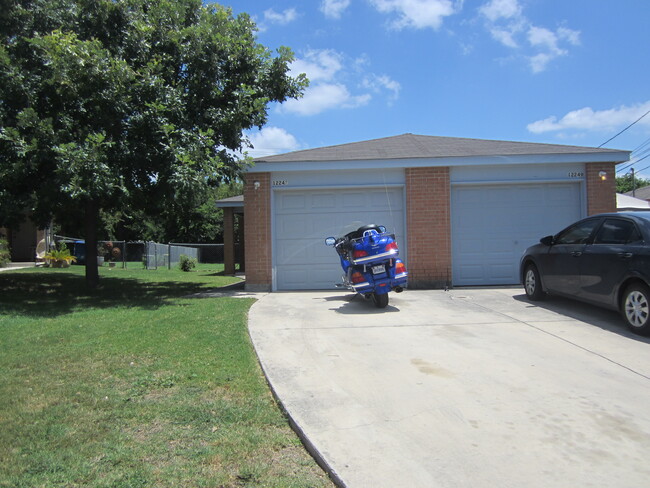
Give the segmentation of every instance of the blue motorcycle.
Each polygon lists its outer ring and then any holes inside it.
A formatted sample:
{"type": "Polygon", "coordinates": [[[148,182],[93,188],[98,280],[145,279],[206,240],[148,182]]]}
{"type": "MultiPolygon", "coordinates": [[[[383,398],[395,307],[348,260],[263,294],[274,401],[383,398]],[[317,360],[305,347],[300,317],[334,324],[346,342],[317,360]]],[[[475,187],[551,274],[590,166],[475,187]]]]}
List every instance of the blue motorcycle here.
{"type": "Polygon", "coordinates": [[[389,302],[388,293],[392,290],[398,293],[402,292],[407,284],[408,274],[404,262],[398,258],[399,250],[393,234],[387,233],[385,227],[372,224],[362,226],[338,238],[328,237],[324,242],[329,246],[334,246],[340,258],[341,266],[344,272],[342,282],[335,286],[350,289],[373,301],[377,308],[385,308],[389,302]]]}

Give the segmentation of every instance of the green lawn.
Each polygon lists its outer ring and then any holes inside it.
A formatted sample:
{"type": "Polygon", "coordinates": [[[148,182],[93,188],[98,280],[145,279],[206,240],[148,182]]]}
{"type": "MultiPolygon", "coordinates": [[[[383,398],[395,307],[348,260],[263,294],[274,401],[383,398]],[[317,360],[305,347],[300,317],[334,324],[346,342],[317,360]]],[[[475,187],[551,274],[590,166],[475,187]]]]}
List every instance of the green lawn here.
{"type": "Polygon", "coordinates": [[[231,298],[185,298],[188,294],[233,283],[234,279],[222,276],[219,265],[200,265],[196,272],[184,273],[178,270],[100,269],[101,285],[95,292],[85,288],[82,267],[0,272],[0,487],[240,487],[244,486],[287,487],[333,486],[304,449],[271,396],[258,364],[246,330],[247,313],[254,300],[231,298]]]}

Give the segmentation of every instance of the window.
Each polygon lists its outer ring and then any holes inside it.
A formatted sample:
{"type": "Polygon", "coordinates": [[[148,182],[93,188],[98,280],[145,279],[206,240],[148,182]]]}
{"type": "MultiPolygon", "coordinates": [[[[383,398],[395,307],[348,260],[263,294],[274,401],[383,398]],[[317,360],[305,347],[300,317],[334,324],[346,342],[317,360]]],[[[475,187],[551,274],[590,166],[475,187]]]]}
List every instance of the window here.
{"type": "Polygon", "coordinates": [[[618,219],[606,219],[603,225],[599,230],[594,241],[595,244],[616,244],[621,245],[641,241],[642,239],[641,235],[634,223],[630,221],[618,219]]]}
{"type": "Polygon", "coordinates": [[[589,220],[580,222],[572,226],[559,234],[555,240],[555,244],[585,244],[601,220],[598,219],[589,220]]]}

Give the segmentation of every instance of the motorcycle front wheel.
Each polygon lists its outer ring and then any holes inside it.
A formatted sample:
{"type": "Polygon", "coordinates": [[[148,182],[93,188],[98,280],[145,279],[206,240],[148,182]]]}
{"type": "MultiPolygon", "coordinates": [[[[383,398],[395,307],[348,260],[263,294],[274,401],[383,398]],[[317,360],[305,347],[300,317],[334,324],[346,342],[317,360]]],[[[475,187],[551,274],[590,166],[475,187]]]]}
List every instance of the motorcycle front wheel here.
{"type": "Polygon", "coordinates": [[[385,308],[388,304],[389,300],[388,293],[380,294],[374,293],[373,292],[372,297],[374,303],[377,308],[385,308]]]}

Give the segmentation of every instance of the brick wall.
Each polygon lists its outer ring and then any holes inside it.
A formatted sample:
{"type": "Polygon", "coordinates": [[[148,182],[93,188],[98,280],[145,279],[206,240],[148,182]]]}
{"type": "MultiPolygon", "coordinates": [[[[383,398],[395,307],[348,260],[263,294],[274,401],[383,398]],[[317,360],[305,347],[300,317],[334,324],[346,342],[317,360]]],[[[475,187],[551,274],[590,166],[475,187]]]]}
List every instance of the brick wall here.
{"type": "Polygon", "coordinates": [[[409,288],[441,288],[451,283],[451,233],[450,210],[450,180],[448,167],[440,168],[409,168],[405,169],[408,241],[408,257],[407,268],[409,272],[409,288]]]}
{"type": "Polygon", "coordinates": [[[587,211],[588,215],[606,212],[616,212],[616,182],[615,163],[587,163],[586,168],[587,211]],[[602,171],[607,172],[607,180],[602,180],[598,174],[602,171]]]}
{"type": "Polygon", "coordinates": [[[250,291],[270,291],[272,286],[271,237],[271,182],[270,173],[249,173],[244,176],[244,191],[245,213],[244,225],[245,249],[246,289],[250,291]],[[259,182],[259,188],[255,189],[255,181],[259,182]]]}

